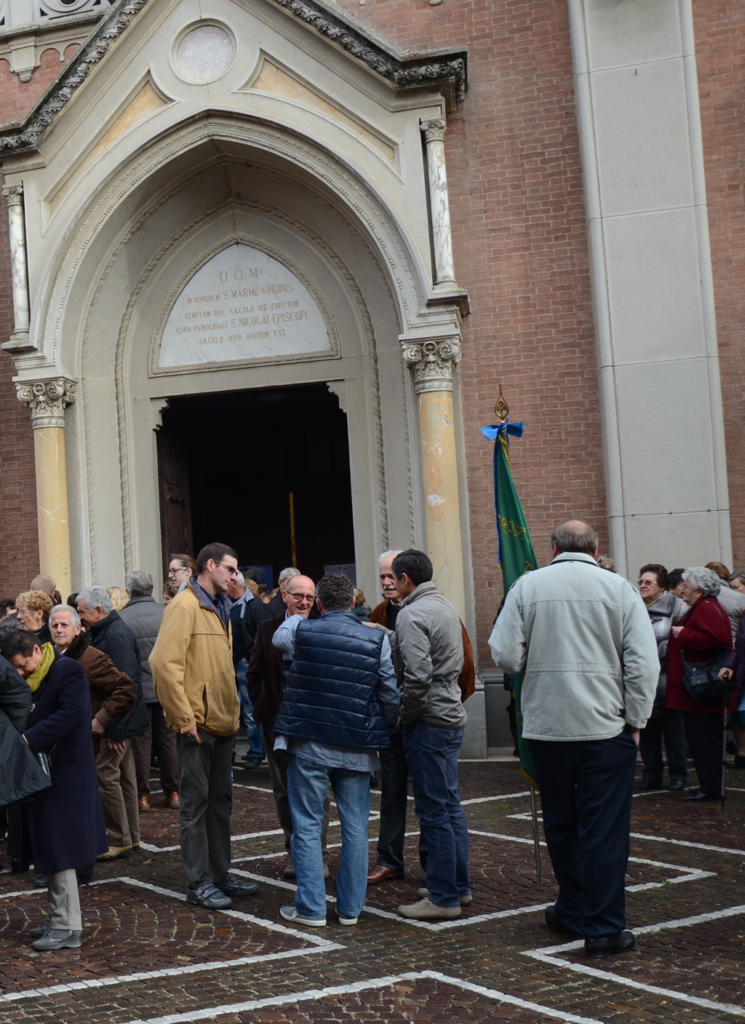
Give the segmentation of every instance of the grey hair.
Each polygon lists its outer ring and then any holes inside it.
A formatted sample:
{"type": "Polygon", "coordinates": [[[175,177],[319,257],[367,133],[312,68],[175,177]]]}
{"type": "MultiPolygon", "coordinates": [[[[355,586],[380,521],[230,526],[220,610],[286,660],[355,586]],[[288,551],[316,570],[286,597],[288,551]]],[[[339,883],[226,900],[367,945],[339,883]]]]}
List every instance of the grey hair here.
{"type": "Polygon", "coordinates": [[[569,524],[576,521],[571,520],[557,526],[552,533],[551,540],[557,547],[560,553],[566,552],[579,553],[594,555],[598,545],[598,538],[596,533],[589,525],[582,523],[584,530],[578,531],[571,529],[569,524]]]}
{"type": "Polygon", "coordinates": [[[703,592],[704,596],[717,596],[723,584],[723,582],[717,574],[712,570],[700,566],[687,568],[683,573],[683,580],[689,584],[694,590],[698,590],[703,592]]]}
{"type": "Polygon", "coordinates": [[[745,581],[745,572],[734,572],[729,578],[730,586],[733,580],[739,579],[745,581]]]}
{"type": "Polygon", "coordinates": [[[389,550],[382,553],[379,558],[379,567],[382,562],[388,558],[394,558],[398,555],[402,553],[402,550],[389,550]]]}
{"type": "Polygon", "coordinates": [[[154,588],[154,583],[153,578],[149,573],[142,571],[133,571],[127,575],[125,583],[125,589],[131,593],[133,597],[146,597],[151,596],[154,588]]]}
{"type": "Polygon", "coordinates": [[[278,579],[280,584],[284,583],[287,580],[295,576],[301,575],[300,570],[294,567],[288,567],[280,571],[278,579]]]}
{"type": "Polygon", "coordinates": [[[92,586],[77,595],[77,604],[83,599],[90,610],[100,607],[105,614],[110,613],[113,607],[111,597],[104,588],[97,586],[92,586]]]}
{"type": "Polygon", "coordinates": [[[57,605],[52,608],[49,618],[49,622],[50,628],[56,611],[66,611],[70,613],[72,624],[77,627],[81,625],[81,621],[76,609],[69,605],[63,604],[61,605],[57,605]]]}
{"type": "Polygon", "coordinates": [[[242,573],[238,572],[236,579],[238,584],[240,585],[244,585],[245,583],[245,578],[242,573]]]}

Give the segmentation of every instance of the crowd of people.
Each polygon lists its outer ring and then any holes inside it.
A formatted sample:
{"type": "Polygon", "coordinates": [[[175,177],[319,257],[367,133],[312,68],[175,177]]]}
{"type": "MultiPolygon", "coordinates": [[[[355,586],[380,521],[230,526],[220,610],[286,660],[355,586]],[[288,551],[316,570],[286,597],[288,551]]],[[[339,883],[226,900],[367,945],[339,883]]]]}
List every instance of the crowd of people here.
{"type": "MultiPolygon", "coordinates": [[[[178,811],[187,903],[218,911],[258,892],[258,885],[230,872],[232,794],[236,735],[246,733],[245,769],[267,764],[287,856],[283,876],[296,881],[295,902],[280,909],[283,919],[310,927],[326,926],[330,792],[341,817],[341,853],[334,881],[338,922],[356,925],[369,887],[403,877],[409,779],[420,824],[419,859],[427,880],[414,903],[399,906],[400,916],[421,922],[456,919],[473,900],[467,822],[459,799],[457,762],[476,673],[470,639],[457,611],[435,587],[432,562],[422,550],[388,551],[380,555],[381,602],[371,609],[346,576],[331,572],[316,582],[293,566],[281,571],[273,592],[241,573],[235,550],[214,542],[196,555],[173,555],[161,603],[155,601],[151,574],[131,571],[123,588],[91,586],[63,602],[51,578],[39,575],[17,599],[0,601],[0,732],[19,741],[1,748],[40,783],[33,799],[22,802],[1,786],[12,872],[35,871],[37,885],[48,887],[47,920],[30,934],[37,951],[79,947],[83,939],[78,884],[90,880],[96,863],[126,858],[140,846],[140,816],[151,810],[151,771],[157,764],[165,807],[178,811]],[[370,780],[380,778],[381,808],[376,864],[369,866],[370,780]]],[[[668,572],[661,564],[642,565],[636,587],[615,572],[612,561],[599,555],[595,532],[582,522],[556,527],[551,565],[522,576],[506,595],[489,642],[494,661],[506,674],[522,673],[522,723],[541,793],[546,838],[560,893],[545,915],[549,929],[584,940],[587,956],[599,957],[633,948],[634,936],[625,927],[624,889],[637,750],[643,762],[642,790],[660,789],[666,764],[671,792],[686,789],[690,755],[699,783],[683,798],[691,803],[723,799],[723,743],[727,725],[736,740],[735,767],[745,767],[745,573],[730,574],[720,562],[668,572]]]]}

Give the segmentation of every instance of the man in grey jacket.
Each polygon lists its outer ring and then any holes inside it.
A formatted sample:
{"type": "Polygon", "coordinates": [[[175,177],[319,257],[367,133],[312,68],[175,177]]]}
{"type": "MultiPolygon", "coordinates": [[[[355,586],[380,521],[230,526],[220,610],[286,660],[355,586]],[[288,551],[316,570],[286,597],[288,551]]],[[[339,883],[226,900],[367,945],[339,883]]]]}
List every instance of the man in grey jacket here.
{"type": "Polygon", "coordinates": [[[457,760],[466,721],[458,680],[464,659],[461,623],[457,611],[432,584],[433,566],[426,553],[411,548],[395,556],[392,567],[398,593],[402,600],[396,623],[394,655],[401,688],[401,704],[398,716],[407,760],[413,783],[416,811],[428,850],[426,888],[418,893],[424,898],[412,905],[398,907],[400,915],[417,920],[453,919],[461,915],[461,906],[471,904],[471,880],[468,874],[469,835],[458,792],[457,760]]]}
{"type": "Polygon", "coordinates": [[[560,891],[556,905],[546,910],[546,922],[551,929],[574,939],[584,936],[586,956],[603,957],[635,948],[633,932],[625,930],[625,877],[629,851],[630,813],[639,735],[652,710],[659,670],[656,640],[643,601],[625,578],[602,570],[595,561],[598,544],[596,533],[582,521],[571,521],[556,527],[552,536],[554,559],[547,567],[526,573],[511,587],[489,642],[495,663],[506,673],[525,672],[522,687],[523,736],[529,741],[541,794],[546,840],[560,891]]]}
{"type": "Polygon", "coordinates": [[[157,638],[165,609],[163,605],[156,603],[152,595],[154,584],[152,576],[146,572],[136,571],[128,574],[125,584],[130,600],[120,611],[120,616],[135,635],[141,674],[140,678],[149,721],[148,732],[133,738],[132,745],[137,778],[139,812],[149,811],[151,754],[153,735],[156,740],[161,781],[166,807],[179,808],[179,776],[176,747],[176,734],[169,727],[155,693],[149,658],[157,638]]]}

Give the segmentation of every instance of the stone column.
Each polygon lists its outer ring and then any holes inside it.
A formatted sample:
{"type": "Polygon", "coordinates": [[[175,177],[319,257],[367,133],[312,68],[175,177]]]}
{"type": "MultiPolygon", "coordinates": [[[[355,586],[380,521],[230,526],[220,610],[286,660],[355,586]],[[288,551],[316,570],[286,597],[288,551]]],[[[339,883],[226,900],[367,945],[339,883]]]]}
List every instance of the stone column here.
{"type": "Polygon", "coordinates": [[[27,341],[29,335],[30,313],[27,267],[27,258],[25,224],[23,200],[23,184],[2,187],[3,194],[7,201],[9,213],[12,289],[14,312],[14,332],[11,342],[27,341]]]}
{"type": "Polygon", "coordinates": [[[412,369],[418,398],[427,549],[435,567],[435,579],[440,590],[457,609],[463,621],[466,617],[457,460],[452,393],[454,369],[460,358],[460,337],[452,336],[436,339],[403,341],[403,359],[412,369]]]}
{"type": "Polygon", "coordinates": [[[65,449],[65,407],[76,400],[76,384],[68,379],[60,377],[50,380],[16,383],[18,399],[30,407],[34,432],[37,502],[40,560],[39,571],[52,577],[64,598],[71,592],[70,548],[65,449]]]}
{"type": "Polygon", "coordinates": [[[445,163],[444,137],[446,122],[443,117],[419,121],[426,143],[430,203],[435,267],[435,284],[455,286],[455,279],[447,182],[445,163]]]}

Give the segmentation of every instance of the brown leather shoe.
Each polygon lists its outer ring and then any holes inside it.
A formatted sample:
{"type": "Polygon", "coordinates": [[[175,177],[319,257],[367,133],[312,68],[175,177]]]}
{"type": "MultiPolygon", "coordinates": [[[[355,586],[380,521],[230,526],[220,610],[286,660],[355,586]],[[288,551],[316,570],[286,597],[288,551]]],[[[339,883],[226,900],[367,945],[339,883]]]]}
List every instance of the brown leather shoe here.
{"type": "Polygon", "coordinates": [[[171,792],[167,794],[166,793],[165,802],[166,807],[176,809],[180,807],[180,800],[178,792],[171,792]]]}
{"type": "Polygon", "coordinates": [[[404,877],[403,873],[395,870],[384,865],[377,865],[368,872],[367,879],[368,884],[377,884],[391,878],[400,879],[404,877]]]}
{"type": "Polygon", "coordinates": [[[100,855],[95,859],[99,862],[112,861],[123,857],[127,857],[133,848],[131,844],[127,846],[119,847],[109,847],[108,851],[100,855]]]}
{"type": "Polygon", "coordinates": [[[151,808],[148,797],[147,795],[144,795],[138,799],[138,808],[140,812],[149,811],[151,808]]]}

